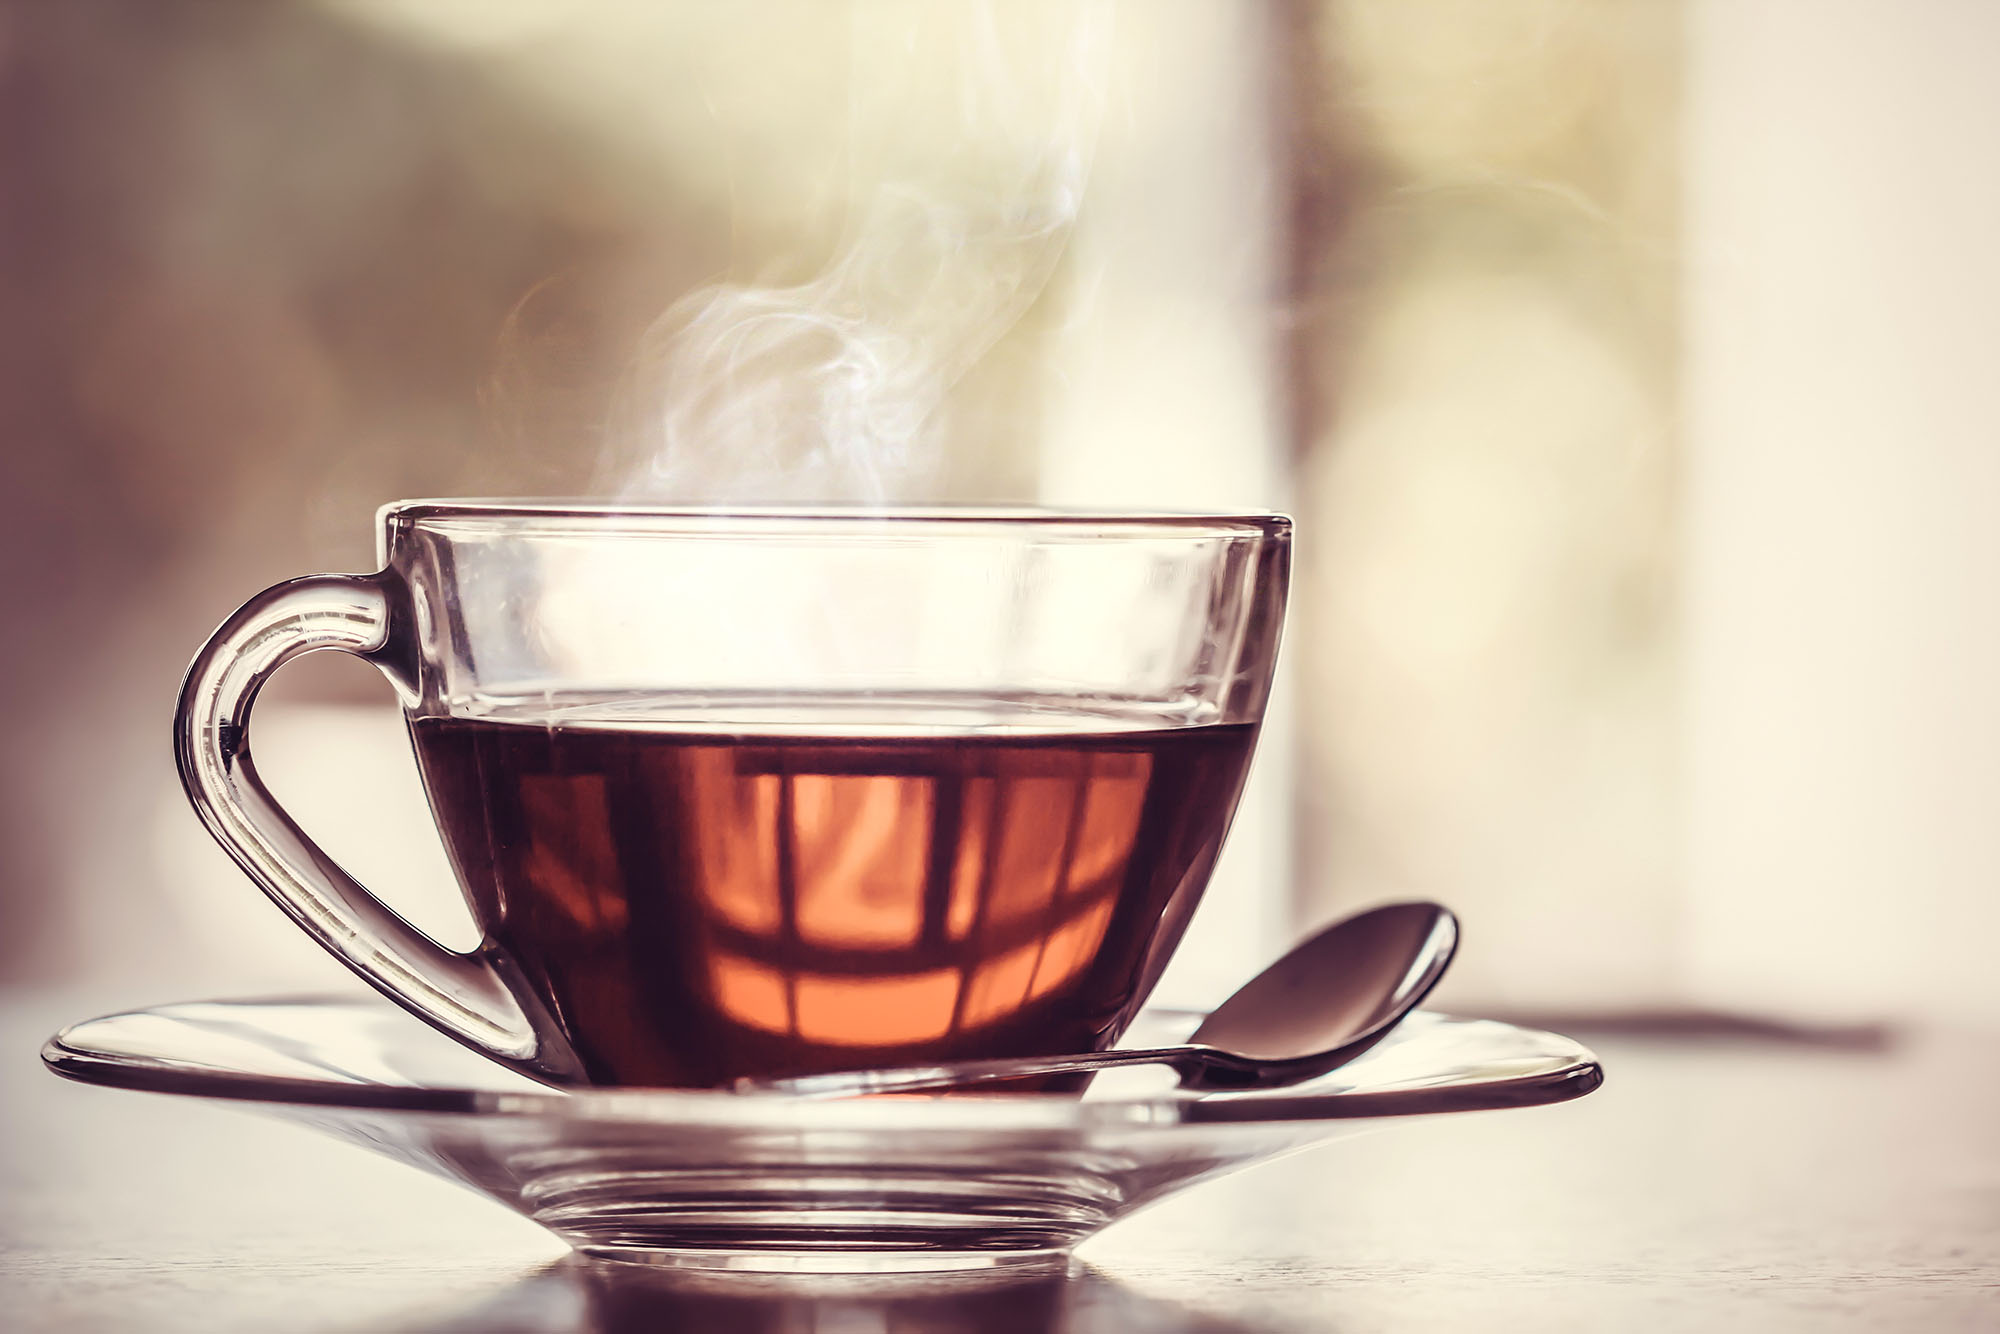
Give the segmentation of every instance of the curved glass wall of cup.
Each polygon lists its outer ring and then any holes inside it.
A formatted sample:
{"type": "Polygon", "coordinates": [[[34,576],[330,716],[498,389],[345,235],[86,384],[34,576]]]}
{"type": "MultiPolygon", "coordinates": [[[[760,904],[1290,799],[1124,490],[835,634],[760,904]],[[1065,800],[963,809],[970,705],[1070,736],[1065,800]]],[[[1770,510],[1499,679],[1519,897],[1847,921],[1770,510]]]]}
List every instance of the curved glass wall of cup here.
{"type": "Polygon", "coordinates": [[[1165,970],[1212,869],[1268,698],[1284,605],[1291,530],[1285,518],[974,510],[699,511],[560,502],[411,502],[384,511],[383,558],[410,637],[377,656],[401,679],[434,809],[477,916],[559,1014],[600,1083],[709,1084],[796,1066],[801,1072],[938,1057],[1087,1050],[1112,1041],[1165,970]],[[604,1036],[629,1030],[636,1007],[658,1016],[652,1046],[604,1036]]]}
{"type": "Polygon", "coordinates": [[[598,718],[624,713],[689,723],[947,731],[1061,728],[1088,714],[1107,727],[1257,722],[1267,699],[1284,607],[1291,525],[1281,516],[1149,516],[1022,510],[653,510],[597,504],[411,502],[383,510],[383,562],[407,582],[415,615],[413,715],[557,720],[566,712],[598,718]]]}

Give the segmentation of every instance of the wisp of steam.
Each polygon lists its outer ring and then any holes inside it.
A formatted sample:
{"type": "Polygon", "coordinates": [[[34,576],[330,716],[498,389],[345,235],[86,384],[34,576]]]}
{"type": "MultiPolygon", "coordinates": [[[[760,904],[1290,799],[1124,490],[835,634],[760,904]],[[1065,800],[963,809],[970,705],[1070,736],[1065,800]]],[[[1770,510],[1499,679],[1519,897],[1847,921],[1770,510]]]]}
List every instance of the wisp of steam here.
{"type": "Polygon", "coordinates": [[[619,395],[599,489],[624,499],[680,503],[886,503],[934,498],[943,477],[949,391],[1031,306],[1050,278],[1077,216],[1100,118],[1110,1],[1045,4],[985,0],[967,5],[857,3],[849,58],[857,86],[852,97],[849,205],[844,233],[824,271],[796,286],[718,283],[682,298],[649,328],[619,395]],[[946,134],[923,122],[934,102],[899,96],[898,69],[912,77],[949,78],[956,122],[946,134]]]}

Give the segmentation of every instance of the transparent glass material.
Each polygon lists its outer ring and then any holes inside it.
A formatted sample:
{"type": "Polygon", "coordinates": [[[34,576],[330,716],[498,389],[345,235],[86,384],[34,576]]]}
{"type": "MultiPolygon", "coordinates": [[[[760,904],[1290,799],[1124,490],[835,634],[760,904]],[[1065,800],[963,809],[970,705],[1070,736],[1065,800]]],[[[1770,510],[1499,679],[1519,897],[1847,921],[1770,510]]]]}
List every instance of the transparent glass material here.
{"type": "MultiPolygon", "coordinates": [[[[1602,1082],[1602,1070],[1584,1047],[1552,1034],[1419,1011],[1352,1065],[1288,1091],[1186,1095],[1160,1070],[1108,1077],[1082,1099],[1046,1094],[877,1097],[825,1102],[769,1094],[621,1089],[557,1091],[535,1085],[440,1038],[378,999],[366,997],[175,1004],[79,1023],[51,1039],[42,1055],[56,1073],[95,1084],[244,1102],[473,1188],[599,1258],[687,1268],[776,1272],[936,1271],[1060,1265],[1070,1248],[1141,1207],[1181,1188],[1289,1151],[1416,1116],[1551,1104],[1586,1095],[1602,1082]]],[[[1141,1041],[1184,1040],[1200,1016],[1152,1012],[1134,1026],[1141,1041]]]]}
{"type": "Polygon", "coordinates": [[[934,1059],[1046,1054],[1108,1047],[1136,1015],[1198,903],[1238,795],[1268,694],[1284,610],[1291,527],[1281,516],[1211,517],[980,511],[678,511],[562,502],[408,501],[382,510],[378,573],[301,578],[258,594],[217,631],[189,670],[175,725],[179,769],[193,807],[236,862],[308,933],[391,999],[490,1058],[549,1083],[702,1087],[732,1079],[934,1059]],[[329,648],[373,661],[398,689],[441,831],[483,935],[473,952],[448,951],[408,924],[338,867],[270,798],[251,757],[249,714],[260,685],[291,657],[329,648]]]}

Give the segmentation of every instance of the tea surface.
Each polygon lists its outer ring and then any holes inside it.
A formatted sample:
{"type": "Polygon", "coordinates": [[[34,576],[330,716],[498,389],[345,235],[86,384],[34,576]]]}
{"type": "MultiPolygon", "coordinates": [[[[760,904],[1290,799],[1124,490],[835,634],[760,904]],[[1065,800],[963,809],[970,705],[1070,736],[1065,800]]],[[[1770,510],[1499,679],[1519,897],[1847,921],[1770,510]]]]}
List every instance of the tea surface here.
{"type": "Polygon", "coordinates": [[[565,716],[546,722],[421,718],[410,725],[419,765],[452,861],[487,936],[516,961],[598,1083],[715,1087],[745,1075],[788,1075],[922,1060],[1091,1050],[1109,1044],[1142,1002],[1198,901],[1244,780],[1256,729],[1246,723],[1123,730],[867,735],[803,731],[747,735],[565,716]]]}

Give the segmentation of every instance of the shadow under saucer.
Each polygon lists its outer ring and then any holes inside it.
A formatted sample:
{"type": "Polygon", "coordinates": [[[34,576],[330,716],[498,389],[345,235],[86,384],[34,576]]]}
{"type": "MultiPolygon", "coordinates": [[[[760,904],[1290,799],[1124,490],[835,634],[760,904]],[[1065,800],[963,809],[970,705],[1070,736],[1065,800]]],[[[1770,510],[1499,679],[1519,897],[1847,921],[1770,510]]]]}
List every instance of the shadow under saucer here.
{"type": "Polygon", "coordinates": [[[1017,1275],[1002,1271],[958,1275],[771,1275],[653,1269],[572,1255],[458,1311],[428,1314],[409,1323],[386,1326],[396,1334],[660,1334],[664,1331],[728,1331],[732,1334],[862,1334],[1114,1334],[1142,1330],[1170,1334],[1248,1334],[1251,1327],[1215,1318],[1138,1293],[1091,1267],[1073,1262],[1066,1272],[1017,1275]]]}

